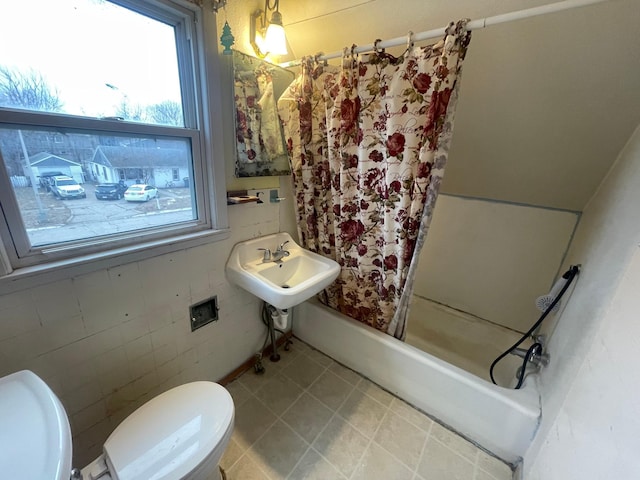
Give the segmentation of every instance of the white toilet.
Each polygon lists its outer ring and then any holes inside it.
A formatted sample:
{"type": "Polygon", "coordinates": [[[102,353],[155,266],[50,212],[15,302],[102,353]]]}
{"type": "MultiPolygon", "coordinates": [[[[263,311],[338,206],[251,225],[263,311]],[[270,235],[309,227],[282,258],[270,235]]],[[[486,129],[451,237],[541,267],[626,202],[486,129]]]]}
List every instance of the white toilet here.
{"type": "MultiPolygon", "coordinates": [[[[222,478],[218,468],[219,461],[230,439],[233,430],[234,408],[232,398],[225,388],[213,382],[199,381],[178,386],[154,398],[136,410],[117,427],[104,443],[103,453],[81,471],[83,480],[209,480],[222,478]]],[[[71,474],[72,448],[70,426],[62,404],[50,388],[35,373],[25,370],[0,378],[0,478],[39,480],[68,480],[71,474]]]]}

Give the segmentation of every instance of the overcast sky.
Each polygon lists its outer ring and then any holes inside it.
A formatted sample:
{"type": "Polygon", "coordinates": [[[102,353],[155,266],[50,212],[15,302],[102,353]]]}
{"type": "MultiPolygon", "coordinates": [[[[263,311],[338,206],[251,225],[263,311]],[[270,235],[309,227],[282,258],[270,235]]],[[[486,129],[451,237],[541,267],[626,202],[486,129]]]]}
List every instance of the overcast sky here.
{"type": "Polygon", "coordinates": [[[91,0],[0,0],[0,65],[26,70],[33,69],[40,72],[50,84],[58,89],[66,113],[93,116],[110,116],[115,114],[115,108],[126,95],[133,104],[149,105],[166,100],[180,101],[179,80],[173,27],[166,25],[105,1],[91,0]]]}

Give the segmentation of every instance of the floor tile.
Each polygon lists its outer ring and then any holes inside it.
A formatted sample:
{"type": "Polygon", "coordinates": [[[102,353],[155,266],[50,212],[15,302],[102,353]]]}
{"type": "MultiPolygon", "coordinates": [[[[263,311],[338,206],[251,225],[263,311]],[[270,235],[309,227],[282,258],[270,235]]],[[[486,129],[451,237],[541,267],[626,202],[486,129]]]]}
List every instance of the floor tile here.
{"type": "Polygon", "coordinates": [[[245,401],[251,396],[251,392],[238,380],[236,380],[224,386],[231,395],[234,402],[235,409],[245,401]]]}
{"type": "Polygon", "coordinates": [[[276,420],[276,416],[264,405],[255,397],[251,397],[236,409],[234,436],[235,440],[241,448],[245,449],[250,447],[258,438],[264,434],[267,430],[276,420]]]}
{"type": "Polygon", "coordinates": [[[427,436],[426,432],[411,424],[401,417],[393,413],[389,412],[382,422],[375,436],[374,440],[380,445],[399,459],[409,467],[414,469],[418,463],[427,436]]]}
{"type": "Polygon", "coordinates": [[[342,379],[355,386],[362,380],[362,377],[356,372],[336,362],[335,362],[330,365],[328,369],[342,378],[342,379]]]}
{"type": "Polygon", "coordinates": [[[289,477],[292,480],[345,480],[348,478],[343,475],[317,452],[312,448],[307,451],[307,452],[289,477]]]}
{"type": "Polygon", "coordinates": [[[466,458],[471,462],[475,463],[478,454],[480,450],[474,445],[460,436],[451,431],[439,424],[434,422],[434,423],[430,431],[430,435],[442,443],[466,458]]]}
{"type": "Polygon", "coordinates": [[[261,462],[262,468],[272,479],[286,478],[302,457],[306,451],[309,445],[289,427],[281,421],[277,421],[254,445],[251,450],[251,455],[254,460],[261,462]]]}
{"type": "Polygon", "coordinates": [[[302,354],[293,362],[283,369],[283,374],[290,378],[303,388],[307,388],[324,372],[325,368],[320,365],[303,354],[302,354]]]}
{"type": "Polygon", "coordinates": [[[264,364],[264,372],[260,374],[256,374],[253,368],[244,373],[238,380],[244,387],[252,393],[254,393],[272,379],[280,374],[284,367],[279,364],[279,362],[275,363],[270,362],[267,358],[263,359],[264,364]]]}
{"type": "Polygon", "coordinates": [[[427,432],[429,432],[433,424],[433,420],[423,413],[398,398],[394,398],[390,407],[391,411],[402,417],[409,422],[427,432]]]}
{"type": "Polygon", "coordinates": [[[306,353],[313,350],[313,348],[301,340],[296,337],[292,337],[292,343],[290,346],[291,351],[295,353],[306,353]]]}
{"type": "Polygon", "coordinates": [[[474,470],[474,466],[471,462],[431,437],[430,436],[425,446],[425,450],[417,471],[423,478],[431,480],[473,480],[474,470]]]}
{"type": "Polygon", "coordinates": [[[235,465],[226,472],[227,480],[271,480],[258,466],[256,462],[247,455],[245,454],[235,465]]]}
{"type": "Polygon", "coordinates": [[[317,350],[313,349],[306,353],[307,356],[322,366],[327,367],[334,363],[332,359],[323,353],[317,350]]]}
{"type": "MultiPolygon", "coordinates": [[[[278,348],[278,353],[280,356],[280,360],[277,362],[278,366],[283,368],[288,365],[293,361],[300,355],[302,351],[297,345],[297,344],[302,342],[298,342],[293,338],[293,343],[288,346],[288,350],[284,349],[284,345],[278,348]]],[[[272,363],[268,356],[265,359],[265,367],[272,363]]]]}
{"type": "Polygon", "coordinates": [[[394,457],[388,452],[373,442],[365,453],[351,479],[356,480],[412,480],[414,475],[412,471],[394,457]]]}
{"type": "Polygon", "coordinates": [[[294,381],[283,375],[278,375],[271,379],[255,392],[255,396],[259,399],[270,409],[277,415],[281,415],[286,409],[290,407],[303,392],[302,388],[295,383],[294,381]]]}
{"type": "Polygon", "coordinates": [[[393,400],[394,396],[390,393],[384,390],[380,387],[374,383],[367,379],[363,379],[358,385],[357,387],[362,391],[384,405],[389,406],[393,400]]]}
{"type": "Polygon", "coordinates": [[[379,426],[388,410],[389,409],[361,391],[355,389],[338,411],[339,415],[346,419],[350,424],[354,426],[367,437],[372,438],[376,432],[379,426]]]}
{"type": "Polygon", "coordinates": [[[282,419],[307,441],[312,442],[316,437],[325,427],[334,413],[318,400],[306,393],[305,393],[283,414],[282,419]]]}
{"type": "Polygon", "coordinates": [[[273,363],[265,359],[266,375],[256,375],[252,369],[227,386],[236,407],[235,431],[221,461],[229,480],[501,480],[511,480],[511,468],[372,382],[294,338],[290,351],[282,352],[281,362],[273,363]]]}
{"type": "MultiPolygon", "coordinates": [[[[496,478],[484,471],[478,468],[476,471],[475,475],[472,480],[496,480],[496,478]]],[[[509,480],[513,477],[505,477],[505,480],[509,479],[509,480]]]]}
{"type": "Polygon", "coordinates": [[[326,371],[309,387],[308,391],[331,409],[335,410],[339,408],[354,388],[351,384],[348,383],[332,372],[326,371]]]}
{"type": "Polygon", "coordinates": [[[223,469],[228,470],[233,466],[242,455],[244,451],[232,437],[221,459],[220,465],[223,469]]]}
{"type": "Polygon", "coordinates": [[[477,462],[478,468],[488,473],[497,480],[509,480],[512,478],[513,474],[511,467],[500,460],[488,454],[483,451],[479,451],[477,462]]]}
{"type": "Polygon", "coordinates": [[[336,416],[329,423],[326,428],[313,443],[313,447],[341,472],[348,477],[353,473],[362,455],[369,444],[369,440],[351,426],[342,418],[336,416]]]}

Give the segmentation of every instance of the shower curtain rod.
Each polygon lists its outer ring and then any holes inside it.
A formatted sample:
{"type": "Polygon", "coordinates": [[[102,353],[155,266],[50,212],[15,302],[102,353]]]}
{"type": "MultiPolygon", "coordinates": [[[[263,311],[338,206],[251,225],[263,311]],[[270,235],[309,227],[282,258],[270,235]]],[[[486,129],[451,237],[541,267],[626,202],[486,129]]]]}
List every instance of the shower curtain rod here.
{"type": "MultiPolygon", "coordinates": [[[[536,16],[548,14],[593,4],[602,3],[611,0],[567,0],[559,2],[540,6],[499,15],[484,18],[471,21],[467,23],[466,30],[470,31],[484,28],[489,26],[513,21],[536,16]]],[[[377,42],[377,46],[374,43],[361,46],[357,46],[353,50],[354,53],[361,53],[374,50],[374,47],[381,48],[393,47],[407,43],[407,36],[403,36],[377,42]]],[[[444,36],[447,26],[418,33],[412,35],[412,41],[416,42],[434,38],[440,38],[444,36]]],[[[344,51],[337,51],[332,53],[319,55],[317,60],[325,60],[342,57],[344,51]]],[[[279,65],[285,68],[300,65],[301,59],[291,61],[282,63],[279,65]]]]}

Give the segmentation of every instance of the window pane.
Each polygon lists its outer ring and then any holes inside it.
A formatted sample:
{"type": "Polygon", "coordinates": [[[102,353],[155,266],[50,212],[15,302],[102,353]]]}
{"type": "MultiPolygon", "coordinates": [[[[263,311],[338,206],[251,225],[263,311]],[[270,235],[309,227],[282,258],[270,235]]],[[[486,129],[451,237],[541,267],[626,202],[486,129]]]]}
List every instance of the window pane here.
{"type": "Polygon", "coordinates": [[[175,34],[174,27],[104,0],[40,0],[18,1],[0,1],[0,18],[7,19],[0,30],[0,45],[11,46],[0,50],[0,107],[16,108],[94,117],[121,117],[125,120],[167,125],[184,126],[175,34]]]}
{"type": "Polygon", "coordinates": [[[40,247],[66,242],[91,239],[141,230],[177,225],[197,219],[193,181],[193,160],[190,140],[185,138],[135,137],[129,135],[96,133],[60,133],[54,130],[0,127],[0,148],[31,246],[40,247]],[[180,181],[174,180],[177,172],[180,181]],[[131,188],[134,184],[144,186],[131,188]]]}

